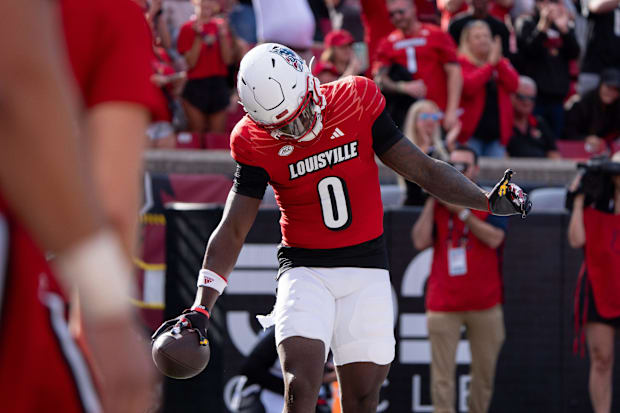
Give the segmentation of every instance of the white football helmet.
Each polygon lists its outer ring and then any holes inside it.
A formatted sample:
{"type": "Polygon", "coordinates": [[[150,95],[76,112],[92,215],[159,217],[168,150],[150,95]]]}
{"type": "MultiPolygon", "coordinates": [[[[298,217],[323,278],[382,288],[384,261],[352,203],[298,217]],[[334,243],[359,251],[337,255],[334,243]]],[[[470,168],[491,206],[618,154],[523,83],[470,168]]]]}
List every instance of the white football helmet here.
{"type": "Polygon", "coordinates": [[[243,57],[238,74],[237,85],[240,102],[251,118],[259,125],[265,128],[275,139],[289,139],[297,141],[309,141],[317,137],[323,127],[321,112],[325,107],[325,98],[320,91],[318,79],[314,77],[303,59],[296,53],[287,47],[276,43],[265,43],[255,47],[243,57]]]}

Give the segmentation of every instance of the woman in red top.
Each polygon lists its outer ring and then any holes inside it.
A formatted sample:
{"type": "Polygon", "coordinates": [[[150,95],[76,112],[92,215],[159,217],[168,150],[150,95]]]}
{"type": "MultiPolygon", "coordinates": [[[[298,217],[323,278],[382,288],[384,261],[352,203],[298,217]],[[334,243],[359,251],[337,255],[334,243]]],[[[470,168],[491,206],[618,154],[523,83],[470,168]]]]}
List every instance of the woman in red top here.
{"type": "MultiPolygon", "coordinates": [[[[575,313],[576,338],[574,350],[578,350],[585,337],[590,358],[589,387],[592,410],[596,413],[611,413],[613,389],[614,351],[614,345],[620,325],[620,245],[620,174],[611,174],[597,178],[601,189],[597,199],[592,199],[592,195],[586,195],[583,190],[582,175],[578,175],[570,188],[573,196],[573,208],[568,229],[568,241],[572,248],[584,248],[584,262],[576,290],[575,313]]],[[[617,151],[610,160],[620,167],[620,151],[617,151]]]]}
{"type": "Polygon", "coordinates": [[[506,58],[502,57],[501,41],[499,37],[493,40],[488,24],[478,19],[467,24],[461,34],[458,59],[462,67],[463,81],[463,88],[461,98],[461,104],[466,113],[462,118],[462,130],[458,141],[465,142],[481,156],[505,157],[505,147],[512,133],[512,120],[513,112],[510,95],[518,89],[518,74],[506,58]]]}
{"type": "Polygon", "coordinates": [[[219,4],[213,0],[193,0],[196,8],[195,16],[181,27],[177,45],[179,53],[183,55],[188,65],[187,77],[188,81],[183,92],[183,105],[188,118],[189,127],[192,132],[202,132],[209,131],[221,133],[225,132],[226,120],[226,114],[225,110],[229,103],[230,98],[226,78],[228,74],[227,66],[233,62],[233,46],[227,22],[223,19],[215,17],[219,10],[219,4]]]}

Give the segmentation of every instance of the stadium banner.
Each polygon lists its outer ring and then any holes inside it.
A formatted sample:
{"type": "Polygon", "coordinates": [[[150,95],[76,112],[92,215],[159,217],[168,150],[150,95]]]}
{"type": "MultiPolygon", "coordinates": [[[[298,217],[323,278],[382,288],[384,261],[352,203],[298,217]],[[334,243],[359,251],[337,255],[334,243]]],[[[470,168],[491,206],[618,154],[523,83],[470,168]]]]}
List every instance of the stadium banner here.
{"type": "MultiPolygon", "coordinates": [[[[591,411],[587,390],[588,360],[572,355],[572,309],[574,286],[582,257],[581,252],[570,248],[566,240],[567,214],[533,214],[526,219],[510,218],[504,250],[503,272],[506,339],[498,361],[494,395],[490,409],[490,413],[533,412],[563,413],[591,411]]],[[[241,364],[252,348],[261,329],[255,315],[270,313],[275,301],[277,264],[276,249],[280,239],[279,210],[261,209],[247,238],[226,290],[213,311],[212,326],[209,330],[212,355],[208,368],[196,378],[182,381],[165,379],[163,412],[217,412],[228,413],[241,364]]],[[[433,250],[417,251],[412,246],[410,231],[419,214],[419,209],[402,207],[385,210],[384,223],[394,297],[396,357],[382,390],[378,413],[433,412],[430,397],[430,348],[426,326],[424,292],[433,250]]],[[[172,318],[193,302],[196,274],[201,265],[207,240],[221,218],[222,208],[187,204],[172,204],[166,211],[166,270],[164,318],[172,318]]],[[[467,412],[470,353],[464,334],[457,349],[456,394],[457,412],[467,412]]],[[[620,397],[620,388],[615,387],[615,401],[620,397]]],[[[620,374],[617,362],[614,374],[620,374]]]]}
{"type": "Polygon", "coordinates": [[[138,256],[134,257],[134,261],[137,278],[137,293],[131,302],[140,309],[142,320],[147,328],[153,330],[163,321],[165,269],[165,222],[164,209],[167,203],[182,202],[223,204],[232,185],[232,180],[229,176],[216,174],[144,173],[144,192],[143,203],[140,213],[140,246],[138,256]]]}

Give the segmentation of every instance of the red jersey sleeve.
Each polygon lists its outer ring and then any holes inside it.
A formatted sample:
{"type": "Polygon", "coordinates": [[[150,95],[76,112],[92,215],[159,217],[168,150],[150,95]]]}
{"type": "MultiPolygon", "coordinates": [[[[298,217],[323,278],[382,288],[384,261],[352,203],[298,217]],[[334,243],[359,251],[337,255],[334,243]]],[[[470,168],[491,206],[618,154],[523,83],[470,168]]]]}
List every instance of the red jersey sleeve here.
{"type": "Polygon", "coordinates": [[[105,12],[114,14],[106,20],[106,24],[100,34],[102,48],[98,53],[99,59],[93,67],[93,72],[90,77],[85,99],[87,106],[91,107],[103,102],[116,101],[132,102],[142,104],[155,113],[161,105],[156,86],[150,81],[150,77],[153,72],[152,65],[153,54],[152,47],[152,40],[147,23],[138,5],[131,1],[122,0],[108,2],[110,9],[105,12]]]}
{"type": "Polygon", "coordinates": [[[188,21],[182,26],[180,30],[179,35],[177,42],[177,49],[180,54],[183,54],[190,50],[196,34],[192,27],[192,21],[188,21]]]}
{"type": "Polygon", "coordinates": [[[235,161],[244,164],[254,166],[261,166],[256,164],[256,157],[253,153],[253,148],[252,141],[250,137],[250,133],[246,124],[248,120],[244,118],[238,122],[231,133],[230,139],[231,155],[235,161]]]}
{"type": "Polygon", "coordinates": [[[438,30],[437,29],[436,34],[438,38],[438,42],[437,42],[439,54],[439,59],[442,64],[451,63],[457,63],[457,48],[455,43],[453,39],[449,33],[438,30]]]}
{"type": "Polygon", "coordinates": [[[371,125],[383,111],[386,105],[385,98],[374,81],[365,77],[357,76],[354,79],[356,91],[359,99],[365,111],[365,118],[369,120],[371,125]]]}

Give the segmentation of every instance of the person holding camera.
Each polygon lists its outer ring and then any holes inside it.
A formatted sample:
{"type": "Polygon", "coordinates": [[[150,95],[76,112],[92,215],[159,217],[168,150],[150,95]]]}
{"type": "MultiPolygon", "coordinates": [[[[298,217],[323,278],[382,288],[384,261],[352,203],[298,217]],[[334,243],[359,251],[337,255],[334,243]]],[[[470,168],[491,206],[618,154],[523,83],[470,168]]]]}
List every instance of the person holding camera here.
{"type": "MultiPolygon", "coordinates": [[[[455,413],[455,383],[456,353],[461,334],[461,327],[465,326],[471,350],[471,384],[468,411],[474,413],[483,413],[487,411],[492,397],[496,362],[505,337],[502,306],[501,251],[507,225],[507,218],[494,216],[486,212],[474,211],[448,204],[429,196],[411,234],[414,246],[419,251],[429,247],[434,247],[432,265],[426,293],[427,326],[431,345],[431,397],[435,413],[455,413]]],[[[469,179],[474,180],[478,172],[477,153],[467,146],[457,146],[450,154],[450,162],[469,179]]]]}
{"type": "Polygon", "coordinates": [[[572,213],[568,230],[568,241],[572,248],[584,248],[585,258],[577,285],[576,292],[575,324],[577,328],[575,346],[575,350],[582,343],[585,335],[590,358],[589,389],[592,406],[595,413],[607,413],[611,412],[612,396],[612,373],[613,369],[615,332],[620,326],[620,241],[618,235],[620,231],[620,150],[607,162],[590,164],[583,175],[578,175],[570,189],[569,200],[572,196],[572,213]]]}

